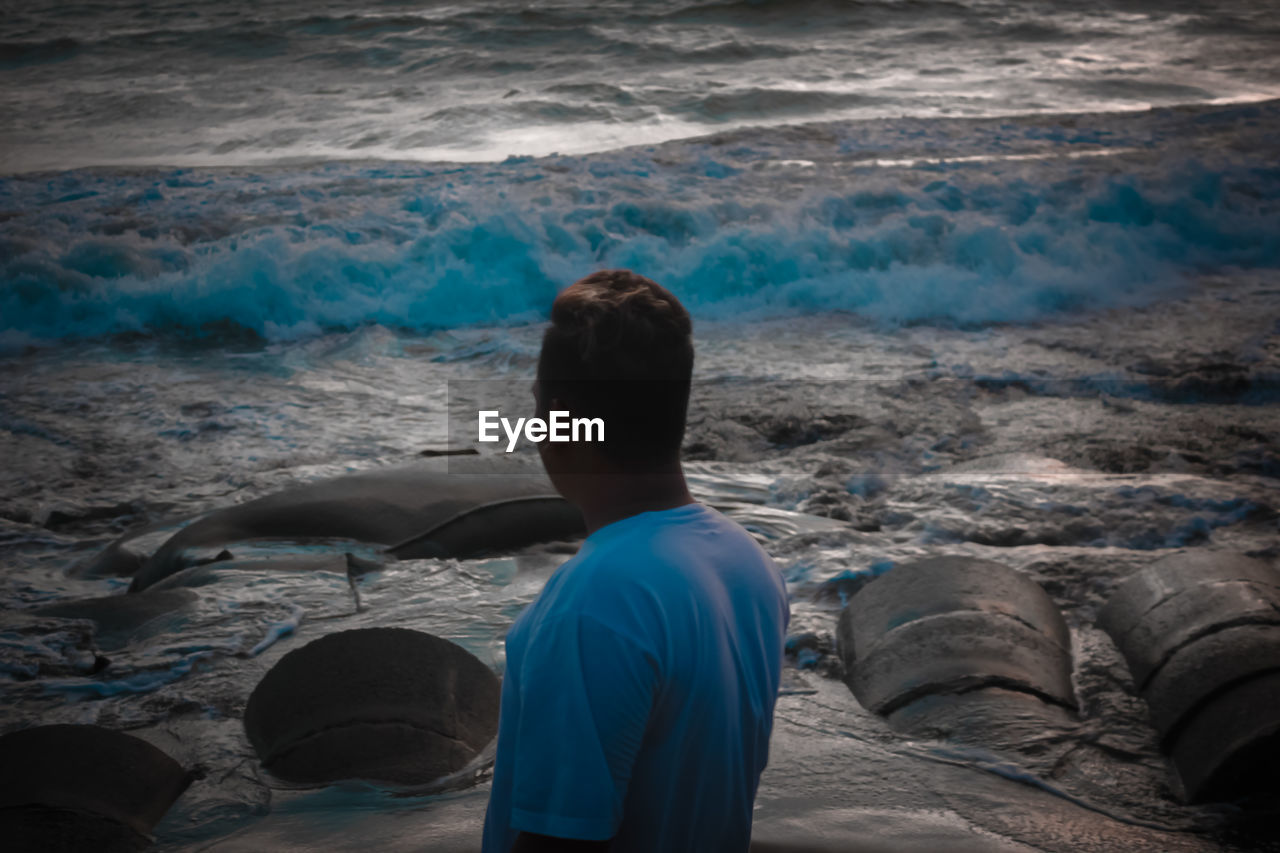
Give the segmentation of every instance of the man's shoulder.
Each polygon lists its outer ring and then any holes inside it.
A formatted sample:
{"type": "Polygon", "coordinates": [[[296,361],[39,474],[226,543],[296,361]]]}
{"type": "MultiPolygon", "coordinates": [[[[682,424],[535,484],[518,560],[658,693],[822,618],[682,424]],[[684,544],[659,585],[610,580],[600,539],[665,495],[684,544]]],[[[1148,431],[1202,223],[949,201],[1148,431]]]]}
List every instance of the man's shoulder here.
{"type": "Polygon", "coordinates": [[[616,559],[633,553],[647,558],[664,557],[705,548],[712,550],[733,550],[739,548],[762,552],[751,535],[737,523],[713,508],[700,503],[693,503],[660,513],[645,513],[625,521],[617,532],[601,544],[601,551],[616,559]]]}
{"type": "Polygon", "coordinates": [[[777,566],[745,528],[713,509],[697,503],[672,514],[648,514],[643,518],[628,519],[605,536],[588,538],[579,553],[561,568],[553,584],[553,596],[561,606],[604,601],[638,601],[648,598],[666,599],[688,588],[700,588],[729,572],[740,581],[777,574],[777,566]]]}
{"type": "Polygon", "coordinates": [[[678,515],[639,520],[590,548],[579,565],[574,567],[576,581],[607,593],[618,591],[619,586],[633,592],[636,587],[668,592],[691,585],[697,586],[713,577],[722,576],[724,568],[766,574],[776,571],[776,565],[749,533],[735,522],[712,508],[697,503],[678,515]]]}

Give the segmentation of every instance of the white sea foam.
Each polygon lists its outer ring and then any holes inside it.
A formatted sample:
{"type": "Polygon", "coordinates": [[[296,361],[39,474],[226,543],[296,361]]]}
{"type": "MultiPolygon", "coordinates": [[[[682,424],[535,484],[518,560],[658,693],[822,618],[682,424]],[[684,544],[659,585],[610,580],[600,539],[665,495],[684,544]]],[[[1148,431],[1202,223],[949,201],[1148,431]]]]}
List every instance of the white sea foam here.
{"type": "Polygon", "coordinates": [[[1227,266],[1274,266],[1280,262],[1280,175],[1267,153],[1280,119],[1280,101],[1254,105],[1088,117],[854,122],[743,131],[583,157],[512,158],[499,165],[344,163],[264,170],[85,171],[0,181],[0,208],[10,211],[0,227],[0,338],[14,349],[45,341],[127,334],[219,337],[230,332],[283,341],[372,324],[417,331],[540,320],[558,289],[594,267],[634,267],[671,287],[699,318],[755,317],[846,310],[890,324],[1030,322],[1073,311],[1142,303],[1179,294],[1186,274],[1227,266]]]}

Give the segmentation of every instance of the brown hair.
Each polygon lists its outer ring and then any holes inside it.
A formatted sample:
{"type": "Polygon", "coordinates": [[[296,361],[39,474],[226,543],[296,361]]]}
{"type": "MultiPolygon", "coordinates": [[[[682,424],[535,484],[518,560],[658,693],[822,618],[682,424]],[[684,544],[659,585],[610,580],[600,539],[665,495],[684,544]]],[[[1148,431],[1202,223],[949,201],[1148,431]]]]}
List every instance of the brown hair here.
{"type": "Polygon", "coordinates": [[[621,463],[654,463],[678,454],[685,426],[693,363],[692,324],[689,314],[674,295],[656,282],[628,270],[604,270],[584,277],[561,292],[552,305],[550,327],[546,330],[537,369],[544,400],[558,399],[570,406],[574,416],[601,417],[605,423],[604,453],[621,463]]]}

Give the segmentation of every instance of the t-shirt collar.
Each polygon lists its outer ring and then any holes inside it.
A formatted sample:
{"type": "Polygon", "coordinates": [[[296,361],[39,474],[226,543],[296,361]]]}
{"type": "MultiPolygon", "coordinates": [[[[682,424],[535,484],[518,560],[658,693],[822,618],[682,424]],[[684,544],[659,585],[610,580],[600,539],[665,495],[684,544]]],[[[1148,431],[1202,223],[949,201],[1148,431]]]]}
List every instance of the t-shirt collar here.
{"type": "Polygon", "coordinates": [[[706,509],[704,505],[697,501],[662,510],[646,511],[623,518],[597,529],[586,538],[583,544],[598,545],[638,524],[659,524],[671,521],[676,521],[699,514],[706,509]]]}

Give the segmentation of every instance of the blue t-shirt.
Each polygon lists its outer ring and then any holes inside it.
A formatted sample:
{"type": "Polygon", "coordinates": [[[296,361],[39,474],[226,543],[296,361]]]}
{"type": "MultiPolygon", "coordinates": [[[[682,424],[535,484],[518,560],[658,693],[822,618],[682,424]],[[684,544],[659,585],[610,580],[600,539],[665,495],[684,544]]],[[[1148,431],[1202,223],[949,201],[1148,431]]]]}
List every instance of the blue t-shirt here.
{"type": "Polygon", "coordinates": [[[789,613],[785,584],[777,567],[744,529],[710,508],[697,503],[632,516],[594,531],[573,558],[560,567],[508,632],[495,769],[484,829],[484,853],[508,853],[519,831],[585,840],[614,839],[614,851],[747,851],[755,795],[767,757],[789,613]]]}

